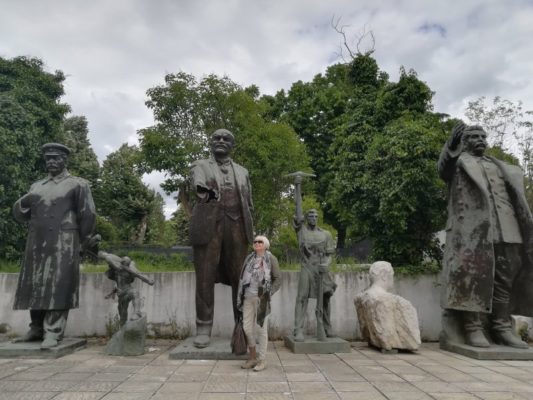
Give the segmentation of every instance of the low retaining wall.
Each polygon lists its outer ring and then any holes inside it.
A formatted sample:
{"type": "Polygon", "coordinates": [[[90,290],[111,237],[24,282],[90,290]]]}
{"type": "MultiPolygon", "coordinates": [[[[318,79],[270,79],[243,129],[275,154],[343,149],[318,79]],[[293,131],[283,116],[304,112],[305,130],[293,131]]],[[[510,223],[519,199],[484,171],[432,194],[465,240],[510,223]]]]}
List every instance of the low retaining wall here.
{"type": "MultiPolygon", "coordinates": [[[[156,281],[154,286],[138,283],[144,300],[144,310],[147,314],[150,333],[165,336],[187,336],[193,334],[195,329],[195,272],[169,272],[145,274],[156,281]]],[[[88,274],[82,273],[80,285],[80,309],[70,310],[66,334],[73,336],[83,336],[106,335],[106,325],[111,324],[117,313],[117,302],[110,299],[106,300],[104,296],[112,290],[113,284],[103,273],[88,274]]],[[[438,279],[436,275],[425,275],[414,277],[395,277],[395,292],[413,303],[418,312],[422,339],[428,341],[437,341],[441,327],[438,279]]],[[[332,301],[332,326],[337,335],[345,339],[353,340],[361,338],[353,301],[355,295],[366,289],[370,283],[368,272],[344,272],[334,274],[334,279],[338,286],[332,301]]],[[[273,296],[269,330],[270,338],[279,338],[292,331],[294,319],[294,310],[298,279],[298,271],[282,271],[282,288],[273,296]]],[[[12,311],[18,275],[3,273],[0,277],[0,323],[7,323],[14,333],[21,334],[27,330],[29,322],[29,311],[12,311]]],[[[215,296],[215,317],[212,335],[231,336],[233,322],[231,302],[231,290],[228,286],[216,285],[215,296]]],[[[308,333],[312,333],[315,328],[314,307],[316,302],[310,298],[308,310],[308,333]]]]}

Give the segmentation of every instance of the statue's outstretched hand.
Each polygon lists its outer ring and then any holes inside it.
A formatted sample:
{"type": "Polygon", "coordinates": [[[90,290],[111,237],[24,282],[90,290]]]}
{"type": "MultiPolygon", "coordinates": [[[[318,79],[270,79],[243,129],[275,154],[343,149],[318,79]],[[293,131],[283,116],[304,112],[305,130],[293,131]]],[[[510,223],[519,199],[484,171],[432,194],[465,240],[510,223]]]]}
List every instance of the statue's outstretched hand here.
{"type": "Polygon", "coordinates": [[[453,151],[457,149],[461,142],[466,126],[463,122],[460,122],[453,127],[449,142],[449,148],[453,151]]]}

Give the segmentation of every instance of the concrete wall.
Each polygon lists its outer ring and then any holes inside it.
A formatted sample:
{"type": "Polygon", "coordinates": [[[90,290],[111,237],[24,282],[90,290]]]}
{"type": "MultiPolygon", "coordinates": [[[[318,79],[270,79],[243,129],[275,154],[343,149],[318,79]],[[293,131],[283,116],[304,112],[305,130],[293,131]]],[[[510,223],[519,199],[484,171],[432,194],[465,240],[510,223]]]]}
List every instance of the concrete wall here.
{"type": "MultiPolygon", "coordinates": [[[[195,321],[195,272],[171,272],[146,274],[155,280],[154,287],[138,283],[145,301],[144,310],[147,314],[151,333],[180,335],[185,336],[194,333],[195,321]]],[[[67,334],[72,336],[95,335],[106,335],[106,326],[117,314],[116,300],[105,300],[104,296],[112,290],[112,282],[101,274],[81,274],[80,295],[80,308],[71,310],[67,327],[67,334]]],[[[438,280],[435,274],[415,277],[396,277],[395,287],[396,293],[409,300],[417,309],[423,340],[437,340],[441,328],[438,280]]],[[[360,335],[353,300],[354,296],[369,287],[369,277],[367,272],[345,272],[335,274],[334,279],[338,286],[332,301],[332,324],[337,335],[346,339],[359,339],[360,335]]],[[[276,338],[291,332],[294,319],[294,309],[298,278],[298,272],[284,271],[282,275],[282,285],[280,291],[273,298],[269,329],[270,337],[276,338]]],[[[29,323],[29,311],[13,311],[12,306],[18,278],[18,274],[5,274],[0,274],[0,322],[9,324],[13,332],[20,334],[25,332],[29,323]]],[[[230,287],[217,284],[215,295],[216,302],[213,335],[230,336],[233,326],[230,287]]],[[[310,334],[314,328],[314,311],[315,301],[310,299],[308,311],[308,328],[310,334]]]]}

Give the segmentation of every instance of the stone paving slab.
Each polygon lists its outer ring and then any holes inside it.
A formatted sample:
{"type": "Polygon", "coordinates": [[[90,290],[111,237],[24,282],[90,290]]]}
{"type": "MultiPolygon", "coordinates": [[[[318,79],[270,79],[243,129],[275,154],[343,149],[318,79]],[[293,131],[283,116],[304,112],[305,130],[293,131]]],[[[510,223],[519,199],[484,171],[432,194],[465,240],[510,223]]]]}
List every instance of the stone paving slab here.
{"type": "Polygon", "coordinates": [[[106,356],[103,344],[92,342],[85,348],[59,359],[24,359],[16,358],[0,360],[0,399],[63,400],[304,400],[481,400],[533,400],[533,361],[479,360],[440,350],[437,343],[424,344],[417,353],[384,354],[361,343],[351,343],[350,353],[322,354],[294,354],[280,342],[270,342],[267,357],[268,368],[260,373],[240,368],[241,360],[169,360],[169,353],[177,343],[170,341],[155,341],[148,344],[146,355],[131,357],[106,356]]]}
{"type": "Polygon", "coordinates": [[[194,346],[194,337],[189,337],[177,345],[169,354],[169,359],[184,360],[198,359],[211,360],[245,360],[247,356],[243,355],[240,356],[232,354],[230,340],[218,337],[211,337],[210,345],[208,347],[199,349],[194,346]]]}
{"type": "Polygon", "coordinates": [[[286,347],[296,354],[321,354],[344,353],[350,352],[350,343],[338,337],[327,338],[323,341],[318,341],[315,337],[309,336],[305,336],[305,339],[302,343],[295,340],[293,335],[284,336],[284,342],[286,347]]]}

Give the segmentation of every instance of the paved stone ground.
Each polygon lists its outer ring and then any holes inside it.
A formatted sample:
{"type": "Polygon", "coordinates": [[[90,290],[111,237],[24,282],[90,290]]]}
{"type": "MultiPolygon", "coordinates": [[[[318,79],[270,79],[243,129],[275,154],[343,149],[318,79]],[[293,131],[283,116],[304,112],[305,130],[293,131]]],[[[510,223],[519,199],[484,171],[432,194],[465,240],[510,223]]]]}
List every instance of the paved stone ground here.
{"type": "Polygon", "coordinates": [[[418,353],[381,354],[361,343],[353,344],[352,353],[325,355],[292,354],[279,342],[269,343],[268,369],[259,373],[241,369],[239,361],[168,360],[168,352],[172,347],[169,342],[155,342],[146,355],[135,357],[114,357],[103,354],[103,346],[93,343],[88,347],[73,354],[56,360],[14,359],[0,360],[0,399],[109,400],[181,399],[219,400],[234,399],[273,400],[328,400],[333,399],[352,400],[372,400],[385,399],[398,400],[417,399],[459,400],[474,399],[500,400],[515,399],[533,399],[533,361],[479,361],[439,350],[437,344],[425,344],[418,353]]]}

